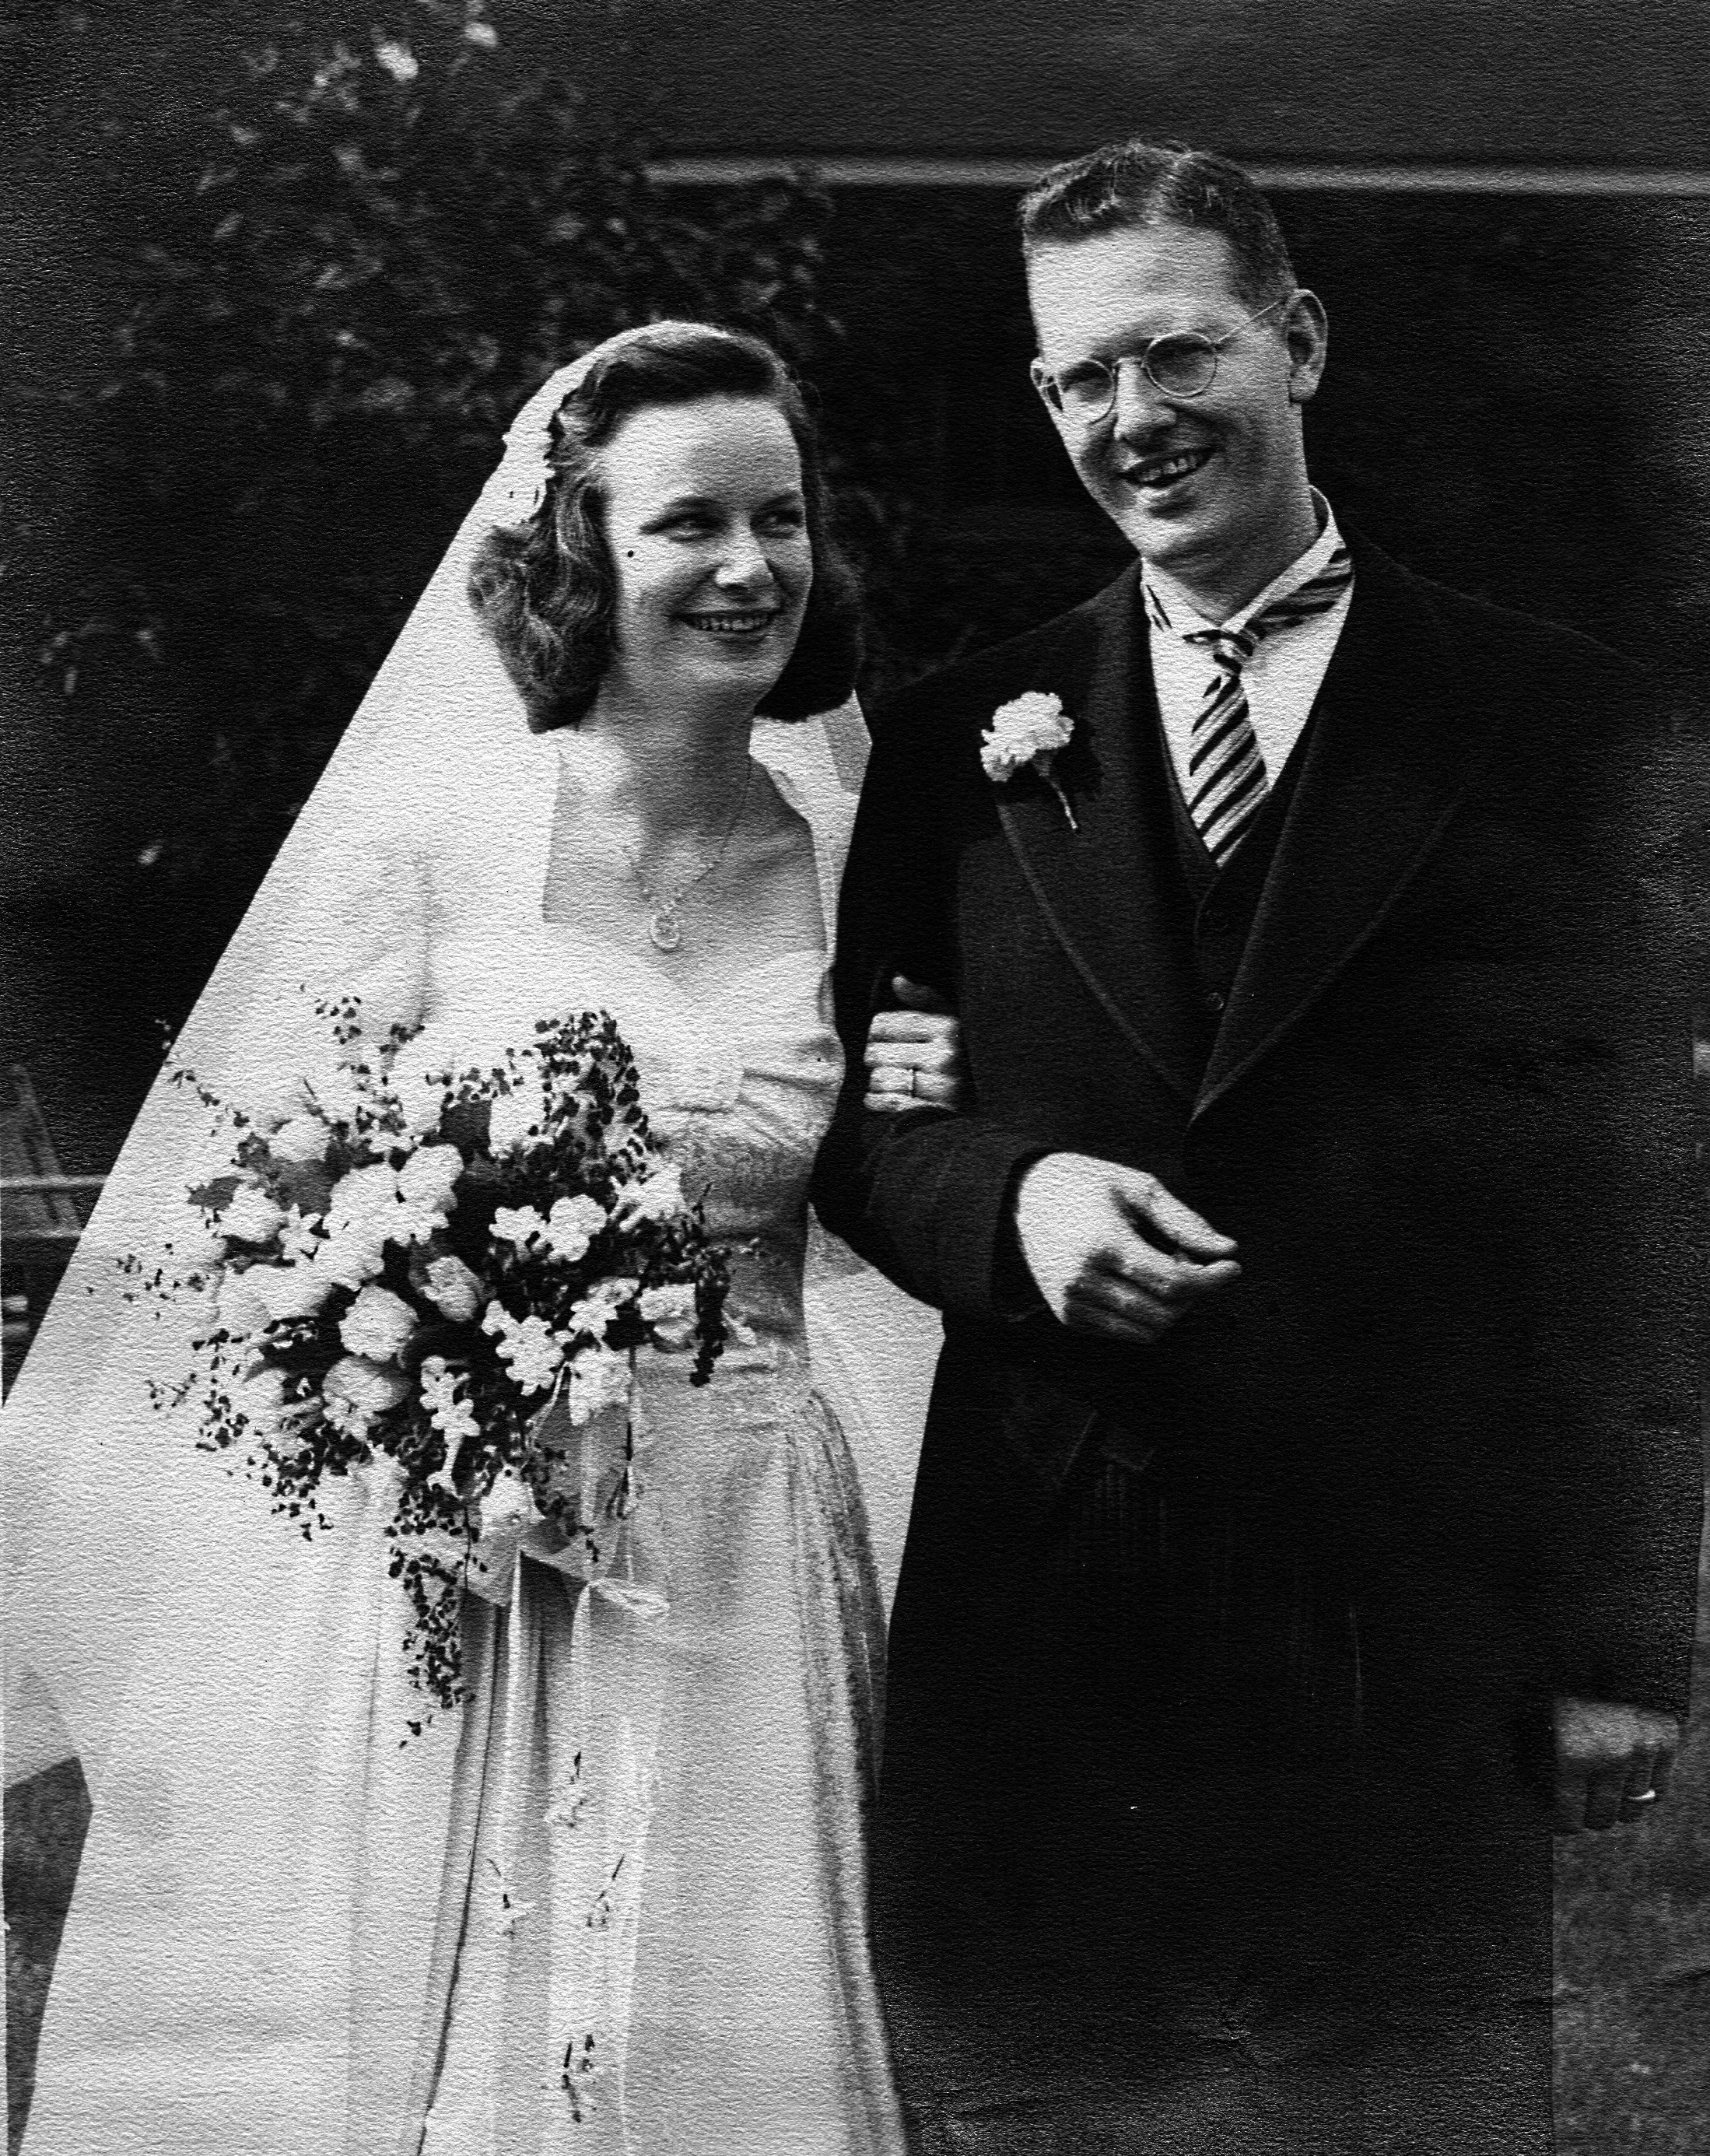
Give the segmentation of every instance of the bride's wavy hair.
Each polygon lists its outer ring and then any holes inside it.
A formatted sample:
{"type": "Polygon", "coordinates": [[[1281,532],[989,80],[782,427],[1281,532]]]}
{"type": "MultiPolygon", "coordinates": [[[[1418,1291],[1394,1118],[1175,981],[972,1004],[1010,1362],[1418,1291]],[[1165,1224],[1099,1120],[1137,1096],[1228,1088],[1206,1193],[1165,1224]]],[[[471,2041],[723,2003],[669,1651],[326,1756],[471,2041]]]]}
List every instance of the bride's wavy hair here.
{"type": "Polygon", "coordinates": [[[773,404],[784,417],[799,449],[814,576],[793,655],[757,711],[778,720],[798,721],[840,705],[853,689],[860,654],[860,586],[831,534],[829,496],[819,435],[799,386],[779,356],[759,337],[707,326],[695,333],[633,338],[594,364],[553,415],[549,454],[552,479],[539,510],[522,525],[491,530],[474,557],[467,584],[471,602],[523,699],[536,732],[577,725],[591,706],[615,650],[616,575],[604,527],[605,493],[600,452],[628,417],[651,406],[686,403],[712,397],[755,398],[773,404]]]}

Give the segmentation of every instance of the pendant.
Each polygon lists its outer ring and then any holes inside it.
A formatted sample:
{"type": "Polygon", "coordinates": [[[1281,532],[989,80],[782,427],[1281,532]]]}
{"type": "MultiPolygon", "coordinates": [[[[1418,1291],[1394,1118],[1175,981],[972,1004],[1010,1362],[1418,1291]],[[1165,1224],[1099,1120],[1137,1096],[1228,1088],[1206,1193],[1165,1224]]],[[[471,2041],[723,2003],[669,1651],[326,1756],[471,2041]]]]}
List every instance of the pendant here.
{"type": "Polygon", "coordinates": [[[651,915],[648,926],[649,938],[655,947],[664,952],[675,952],[682,942],[682,927],[680,916],[674,904],[668,903],[656,909],[651,915]]]}

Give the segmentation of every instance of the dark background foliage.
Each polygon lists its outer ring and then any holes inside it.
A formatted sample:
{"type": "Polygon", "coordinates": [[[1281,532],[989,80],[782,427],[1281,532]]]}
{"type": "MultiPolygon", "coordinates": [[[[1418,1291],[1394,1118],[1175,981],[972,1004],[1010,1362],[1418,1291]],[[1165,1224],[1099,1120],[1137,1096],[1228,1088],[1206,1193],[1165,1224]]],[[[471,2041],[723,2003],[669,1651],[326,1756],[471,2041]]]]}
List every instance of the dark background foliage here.
{"type": "MultiPolygon", "coordinates": [[[[287,17],[255,40],[200,126],[180,196],[120,259],[101,301],[93,362],[68,371],[57,351],[14,384],[14,424],[71,424],[82,499],[74,574],[42,594],[41,690],[60,701],[63,735],[111,737],[116,714],[156,752],[155,783],[120,874],[133,923],[147,922],[161,1019],[180,1015],[495,457],[506,421],[550,369],[623,326],[670,313],[757,326],[804,363],[829,332],[816,292],[827,198],[808,185],[761,183],[689,203],[650,182],[641,126],[586,116],[575,85],[514,60],[479,10],[415,5],[390,36],[366,22],[342,38],[287,17]]],[[[49,878],[37,932],[100,927],[58,878],[49,878]]]]}
{"type": "MultiPolygon", "coordinates": [[[[870,592],[867,696],[1074,603],[1123,562],[1123,544],[1081,495],[1024,378],[1031,344],[1008,194],[985,187],[824,191],[807,177],[713,191],[659,186],[646,167],[670,143],[670,108],[647,102],[648,67],[625,64],[623,8],[607,8],[599,96],[588,97],[538,35],[515,49],[479,0],[410,0],[377,12],[330,0],[312,12],[257,7],[222,44],[182,47],[172,123],[127,152],[116,135],[75,176],[99,187],[100,246],[79,286],[37,303],[8,386],[23,520],[10,535],[9,613],[31,646],[12,675],[44,815],[10,864],[14,1037],[74,1166],[105,1166],[157,1057],[160,1029],[180,1019],[325,757],[496,454],[504,424],[550,367],[630,322],[675,311],[757,326],[804,370],[823,406],[842,519],[870,592]]],[[[1302,276],[1327,298],[1334,326],[1329,379],[1308,424],[1315,471],[1343,516],[1425,572],[1679,660],[1702,635],[1707,603],[1677,470],[1655,333],[1689,270],[1671,202],[1315,195],[1278,199],[1302,276]]],[[[59,105],[19,106],[54,176],[72,169],[64,139],[94,92],[141,127],[149,84],[109,64],[95,18],[60,6],[11,38],[18,83],[61,84],[59,105]]]]}

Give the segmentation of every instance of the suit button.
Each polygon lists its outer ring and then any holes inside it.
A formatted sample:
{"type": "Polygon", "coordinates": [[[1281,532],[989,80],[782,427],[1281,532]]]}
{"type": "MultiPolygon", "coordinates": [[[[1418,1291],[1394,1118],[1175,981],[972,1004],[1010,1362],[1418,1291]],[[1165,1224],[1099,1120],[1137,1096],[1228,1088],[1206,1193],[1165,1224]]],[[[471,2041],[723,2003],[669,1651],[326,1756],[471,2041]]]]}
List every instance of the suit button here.
{"type": "Polygon", "coordinates": [[[1214,989],[1207,988],[1203,993],[1203,1002],[1206,1009],[1214,1015],[1220,1015],[1226,1008],[1227,998],[1224,994],[1214,989]]]}

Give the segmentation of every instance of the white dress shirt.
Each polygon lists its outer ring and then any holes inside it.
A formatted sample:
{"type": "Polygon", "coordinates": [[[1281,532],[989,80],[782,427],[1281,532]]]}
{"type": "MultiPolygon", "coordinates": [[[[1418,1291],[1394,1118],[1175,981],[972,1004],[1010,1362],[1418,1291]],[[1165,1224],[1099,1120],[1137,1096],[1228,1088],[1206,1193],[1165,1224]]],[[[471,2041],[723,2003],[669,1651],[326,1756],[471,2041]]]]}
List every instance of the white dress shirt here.
{"type": "MultiPolygon", "coordinates": [[[[1328,503],[1314,489],[1313,498],[1322,523],[1312,546],[1240,610],[1221,624],[1206,621],[1196,612],[1179,583],[1148,563],[1143,579],[1161,602],[1171,626],[1162,628],[1148,612],[1151,660],[1163,728],[1178,783],[1188,796],[1193,728],[1208,685],[1218,675],[1205,650],[1183,640],[1187,634],[1218,628],[1240,629],[1272,601],[1286,595],[1321,571],[1342,539],[1328,503]]],[[[1264,638],[1242,673],[1248,711],[1268,785],[1273,785],[1306,724],[1346,619],[1353,593],[1352,582],[1334,606],[1293,626],[1278,629],[1264,638]]]]}

